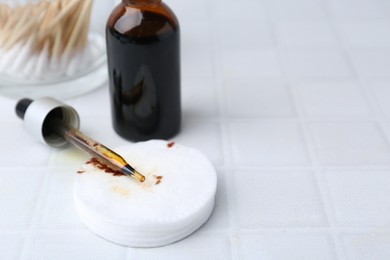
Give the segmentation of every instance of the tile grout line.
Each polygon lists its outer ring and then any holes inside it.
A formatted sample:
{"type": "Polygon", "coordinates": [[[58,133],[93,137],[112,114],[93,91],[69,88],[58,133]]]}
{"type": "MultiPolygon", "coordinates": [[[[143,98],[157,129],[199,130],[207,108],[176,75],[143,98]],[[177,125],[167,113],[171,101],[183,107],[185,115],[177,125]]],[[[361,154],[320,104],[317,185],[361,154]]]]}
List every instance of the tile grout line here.
{"type": "MultiPolygon", "coordinates": [[[[234,170],[253,171],[276,171],[274,172],[283,171],[314,171],[317,169],[313,166],[255,166],[249,165],[251,166],[233,166],[232,170],[233,168],[234,170]]],[[[364,171],[390,171],[390,166],[382,166],[378,165],[380,166],[321,166],[321,170],[324,171],[364,171]]],[[[221,168],[226,166],[221,165],[217,166],[217,167],[221,168]]]]}
{"type": "MultiPolygon", "coordinates": [[[[327,205],[328,215],[330,222],[332,228],[339,226],[337,224],[336,212],[335,211],[330,192],[324,173],[325,170],[323,169],[317,173],[323,177],[324,183],[324,197],[329,201],[329,205],[327,205]]],[[[329,8],[328,3],[322,0],[320,3],[325,12],[326,15],[332,31],[335,35],[336,40],[338,43],[338,47],[341,49],[342,55],[345,59],[346,53],[345,48],[343,45],[342,40],[338,32],[336,24],[331,13],[330,6],[329,8]]],[[[345,249],[344,249],[342,240],[340,236],[340,233],[337,229],[336,232],[332,232],[332,235],[337,255],[339,259],[347,259],[345,249]]],[[[354,74],[353,65],[347,60],[347,64],[350,71],[354,74]]],[[[318,164],[318,170],[320,170],[319,167],[320,167],[318,164]]]]}
{"type": "MultiPolygon", "coordinates": [[[[374,95],[369,89],[367,85],[368,85],[370,80],[381,79],[383,77],[363,77],[356,71],[353,60],[351,57],[353,55],[345,42],[341,36],[342,32],[337,28],[335,19],[330,15],[331,24],[334,30],[342,48],[344,56],[346,60],[349,64],[356,80],[359,90],[363,93],[371,111],[375,117],[371,121],[377,125],[379,125],[379,129],[381,133],[387,142],[388,147],[390,147],[390,139],[385,131],[389,129],[386,125],[387,121],[382,109],[378,103],[374,95]]],[[[383,5],[377,2],[375,3],[379,6],[383,5]]],[[[390,17],[386,17],[388,20],[390,17]]]]}
{"type": "Polygon", "coordinates": [[[48,187],[52,177],[50,175],[50,170],[49,172],[47,165],[46,168],[43,168],[44,170],[43,178],[40,186],[38,198],[36,200],[35,206],[31,218],[29,226],[27,230],[22,249],[20,255],[20,259],[28,259],[28,256],[26,252],[29,248],[31,251],[31,246],[34,234],[36,232],[36,228],[35,227],[39,221],[39,214],[41,213],[40,209],[42,209],[46,201],[46,199],[44,195],[47,194],[48,187]]]}
{"type": "MultiPolygon", "coordinates": [[[[259,120],[268,121],[273,122],[271,121],[288,122],[300,122],[300,119],[294,116],[258,116],[236,117],[232,117],[226,116],[225,119],[220,118],[203,118],[197,117],[187,118],[186,120],[190,122],[213,122],[218,123],[226,121],[226,120],[231,121],[248,121],[259,120]]],[[[314,118],[311,116],[306,116],[306,122],[323,122],[327,123],[342,122],[349,122],[353,123],[366,122],[375,122],[378,120],[372,118],[364,117],[366,118],[350,117],[346,117],[334,118],[326,116],[314,118]]],[[[288,85],[287,81],[282,84],[288,85]]],[[[390,121],[385,119],[386,121],[390,121]]]]}
{"type": "MultiPolygon", "coordinates": [[[[275,25],[275,21],[271,21],[267,16],[269,22],[272,27],[271,31],[275,39],[275,45],[276,47],[280,65],[282,69],[282,75],[284,76],[289,93],[292,101],[296,110],[298,116],[298,120],[302,134],[303,140],[309,156],[314,171],[313,177],[319,193],[319,199],[322,205],[321,204],[322,213],[324,214],[325,220],[328,226],[325,230],[332,231],[335,225],[335,221],[332,214],[331,200],[327,197],[326,187],[322,184],[320,180],[323,182],[321,174],[321,167],[317,159],[315,145],[311,137],[308,124],[310,124],[306,117],[302,102],[299,97],[299,93],[291,86],[296,85],[296,81],[287,73],[286,68],[284,62],[284,55],[282,46],[280,46],[276,33],[275,25]]],[[[340,259],[340,255],[341,253],[338,244],[337,236],[333,232],[329,232],[334,252],[331,253],[338,259],[340,259]]]]}
{"type": "MultiPolygon", "coordinates": [[[[296,104],[300,114],[301,118],[301,126],[303,134],[304,139],[306,143],[310,158],[312,162],[315,182],[319,193],[322,206],[323,213],[325,214],[326,220],[328,226],[327,229],[331,231],[335,230],[336,222],[334,215],[332,201],[329,195],[329,191],[323,173],[324,169],[320,164],[318,160],[318,156],[312,136],[310,132],[310,123],[305,120],[305,116],[303,114],[303,109],[301,105],[297,105],[302,101],[300,100],[299,93],[295,93],[294,98],[296,104]]],[[[340,259],[340,250],[338,247],[338,242],[337,235],[334,234],[334,232],[330,232],[330,235],[333,241],[333,245],[337,258],[340,259]]]]}
{"type": "MultiPolygon", "coordinates": [[[[367,104],[369,107],[374,118],[372,120],[373,123],[378,124],[379,122],[379,130],[381,130],[382,134],[389,144],[388,139],[383,131],[383,125],[381,121],[381,114],[376,107],[375,102],[371,98],[371,96],[367,90],[363,87],[364,83],[358,72],[357,72],[352,59],[351,58],[351,53],[342,36],[341,37],[342,33],[337,25],[337,19],[333,17],[332,13],[329,6],[328,6],[327,2],[322,1],[324,8],[329,19],[329,22],[342,51],[342,54],[348,65],[355,80],[358,84],[357,85],[360,90],[365,97],[367,104]]],[[[347,259],[347,251],[343,246],[343,242],[341,236],[341,230],[339,229],[336,236],[338,247],[342,254],[343,258],[347,259]]],[[[334,209],[333,210],[333,214],[335,214],[334,209]]],[[[359,227],[358,230],[362,230],[359,227]]],[[[333,215],[334,219],[335,221],[335,217],[333,215]]]]}
{"type": "MultiPolygon", "coordinates": [[[[379,80],[388,79],[388,77],[361,77],[359,73],[358,74],[353,65],[353,61],[351,59],[351,53],[346,45],[342,39],[341,40],[344,49],[347,54],[347,59],[352,65],[354,73],[357,79],[359,89],[363,92],[369,104],[370,108],[376,117],[374,120],[378,123],[384,137],[390,145],[390,137],[388,133],[390,133],[390,127],[386,126],[386,123],[390,120],[387,120],[383,110],[379,104],[377,99],[373,93],[376,90],[371,89],[371,92],[368,86],[370,81],[375,80],[379,80]]],[[[380,1],[375,1],[376,5],[384,9],[386,16],[386,21],[388,22],[390,18],[390,9],[380,1]]],[[[338,37],[340,37],[340,32],[336,29],[338,37]]],[[[388,48],[384,46],[380,48],[388,48]]],[[[380,19],[381,21],[384,19],[380,19]]]]}
{"type": "Polygon", "coordinates": [[[371,94],[368,88],[367,83],[364,79],[359,78],[359,87],[366,96],[366,97],[368,101],[371,105],[373,110],[377,117],[377,122],[383,136],[387,142],[389,144],[386,146],[390,147],[390,126],[385,125],[388,123],[382,109],[376,100],[374,94],[371,94]]]}
{"type": "MultiPolygon", "coordinates": [[[[223,151],[223,173],[225,177],[224,184],[227,192],[226,192],[228,212],[229,216],[228,239],[230,243],[230,255],[232,259],[240,259],[240,244],[235,244],[234,238],[240,235],[239,230],[237,213],[233,210],[232,202],[233,203],[232,197],[236,197],[234,182],[234,175],[232,176],[226,171],[229,169],[233,169],[233,163],[232,159],[230,137],[228,127],[229,129],[229,120],[226,109],[227,105],[225,92],[223,87],[224,81],[221,64],[223,63],[223,55],[219,47],[219,38],[212,28],[210,31],[212,40],[213,66],[215,74],[215,79],[217,98],[219,117],[219,126],[221,138],[221,143],[223,151]]],[[[216,15],[210,15],[211,24],[218,25],[216,15]]],[[[217,8],[214,4],[211,8],[217,8]]]]}
{"type": "MultiPolygon", "coordinates": [[[[342,33],[337,29],[335,28],[337,35],[340,39],[347,61],[351,64],[352,70],[356,78],[357,85],[360,90],[364,95],[373,115],[375,116],[374,121],[377,128],[387,143],[387,147],[390,148],[390,138],[389,134],[390,126],[385,125],[390,120],[387,120],[383,110],[377,99],[375,95],[375,89],[369,87],[370,82],[377,80],[383,80],[383,77],[365,77],[360,75],[355,68],[354,63],[352,57],[352,53],[340,35],[342,33]]],[[[364,234],[372,234],[373,232],[378,233],[389,233],[390,230],[382,227],[375,227],[369,226],[366,231],[364,228],[360,227],[356,230],[349,231],[355,234],[360,232],[364,234]]],[[[382,3],[375,2],[380,6],[386,9],[386,20],[390,19],[388,9],[384,7],[382,3]]],[[[388,170],[386,167],[378,170],[388,170]]],[[[343,232],[347,232],[350,230],[346,230],[343,232]]],[[[333,24],[334,28],[336,26],[333,24]]]]}
{"type": "Polygon", "coordinates": [[[356,227],[350,226],[352,227],[297,227],[293,228],[285,227],[287,228],[281,227],[259,228],[242,228],[243,231],[256,233],[260,231],[266,233],[273,234],[273,233],[277,234],[283,232],[294,234],[323,234],[325,233],[331,235],[338,232],[349,232],[362,233],[364,234],[370,232],[385,233],[389,233],[390,228],[384,228],[380,226],[374,227],[374,228],[370,226],[366,227],[356,227]]]}

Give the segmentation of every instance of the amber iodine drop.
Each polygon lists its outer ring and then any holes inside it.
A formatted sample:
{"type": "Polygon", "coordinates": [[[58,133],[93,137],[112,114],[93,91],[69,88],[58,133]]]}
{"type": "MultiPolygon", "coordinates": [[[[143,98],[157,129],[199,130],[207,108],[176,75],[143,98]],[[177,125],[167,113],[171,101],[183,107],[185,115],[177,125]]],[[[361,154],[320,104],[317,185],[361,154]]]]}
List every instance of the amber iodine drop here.
{"type": "Polygon", "coordinates": [[[123,0],[113,11],[108,20],[106,30],[109,76],[110,96],[114,130],[121,136],[131,141],[141,141],[151,139],[168,139],[173,136],[179,131],[181,120],[180,87],[180,34],[178,22],[173,12],[160,0],[123,0]]]}

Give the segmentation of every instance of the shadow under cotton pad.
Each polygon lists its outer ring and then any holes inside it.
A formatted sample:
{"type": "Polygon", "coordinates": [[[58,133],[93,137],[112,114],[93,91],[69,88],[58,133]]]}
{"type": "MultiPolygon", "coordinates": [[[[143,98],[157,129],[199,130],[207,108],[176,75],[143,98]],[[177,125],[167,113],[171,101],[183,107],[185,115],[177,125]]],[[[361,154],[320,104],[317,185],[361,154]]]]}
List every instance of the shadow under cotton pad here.
{"type": "Polygon", "coordinates": [[[114,150],[120,154],[136,169],[146,176],[146,180],[142,184],[126,176],[108,170],[96,161],[91,160],[82,166],[79,170],[75,180],[74,193],[74,200],[80,219],[91,231],[109,240],[122,245],[134,247],[152,247],[163,246],[177,241],[191,234],[206,222],[213,210],[217,183],[216,171],[208,159],[200,151],[171,142],[155,140],[128,145],[114,150]]]}

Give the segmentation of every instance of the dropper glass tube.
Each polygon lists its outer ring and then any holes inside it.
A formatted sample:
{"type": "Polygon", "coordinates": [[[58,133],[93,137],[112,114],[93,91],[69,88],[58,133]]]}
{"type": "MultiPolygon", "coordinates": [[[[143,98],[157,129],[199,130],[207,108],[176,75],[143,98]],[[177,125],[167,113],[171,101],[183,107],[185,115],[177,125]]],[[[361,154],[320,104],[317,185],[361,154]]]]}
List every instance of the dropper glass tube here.
{"type": "Polygon", "coordinates": [[[116,170],[141,182],[145,182],[145,177],[126,162],[124,158],[107,147],[86,136],[79,131],[75,129],[71,129],[66,132],[65,138],[78,148],[88,153],[95,158],[99,160],[103,164],[107,165],[114,170],[116,170]]]}
{"type": "Polygon", "coordinates": [[[85,135],[78,130],[79,124],[79,118],[77,112],[71,107],[52,98],[40,98],[34,101],[30,99],[26,98],[18,101],[15,110],[18,117],[24,120],[26,126],[35,137],[46,144],[55,147],[65,146],[68,142],[85,152],[89,154],[100,163],[115,172],[120,173],[133,178],[141,182],[145,181],[145,177],[126,162],[124,158],[112,150],[98,142],[85,135]]]}
{"type": "Polygon", "coordinates": [[[101,163],[108,166],[110,168],[115,171],[118,171],[137,180],[141,182],[145,182],[145,177],[126,162],[124,158],[107,147],[83,134],[83,133],[74,128],[70,126],[64,125],[61,121],[57,119],[53,119],[49,124],[50,128],[57,134],[65,138],[72,144],[83,151],[90,154],[91,156],[95,158],[101,163]]]}

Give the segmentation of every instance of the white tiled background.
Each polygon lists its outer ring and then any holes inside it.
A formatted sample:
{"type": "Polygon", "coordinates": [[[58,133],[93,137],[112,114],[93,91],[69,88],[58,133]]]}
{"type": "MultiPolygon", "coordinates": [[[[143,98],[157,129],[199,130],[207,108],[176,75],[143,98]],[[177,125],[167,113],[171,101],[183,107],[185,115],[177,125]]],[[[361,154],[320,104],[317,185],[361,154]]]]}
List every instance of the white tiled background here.
{"type": "MultiPolygon", "coordinates": [[[[75,170],[86,157],[74,150],[56,151],[39,144],[30,137],[14,114],[15,100],[0,97],[0,259],[255,259],[390,259],[390,0],[200,0],[196,1],[166,0],[181,20],[182,34],[182,84],[184,119],[182,131],[174,140],[200,149],[211,159],[218,171],[219,183],[215,211],[207,224],[187,239],[166,247],[151,249],[133,249],[116,245],[96,236],[83,227],[76,214],[72,199],[72,184],[75,170]]],[[[100,90],[66,101],[79,111],[84,132],[112,147],[127,143],[116,135],[111,126],[106,86],[100,90]]],[[[113,1],[96,1],[94,26],[101,30],[113,1]]]]}

